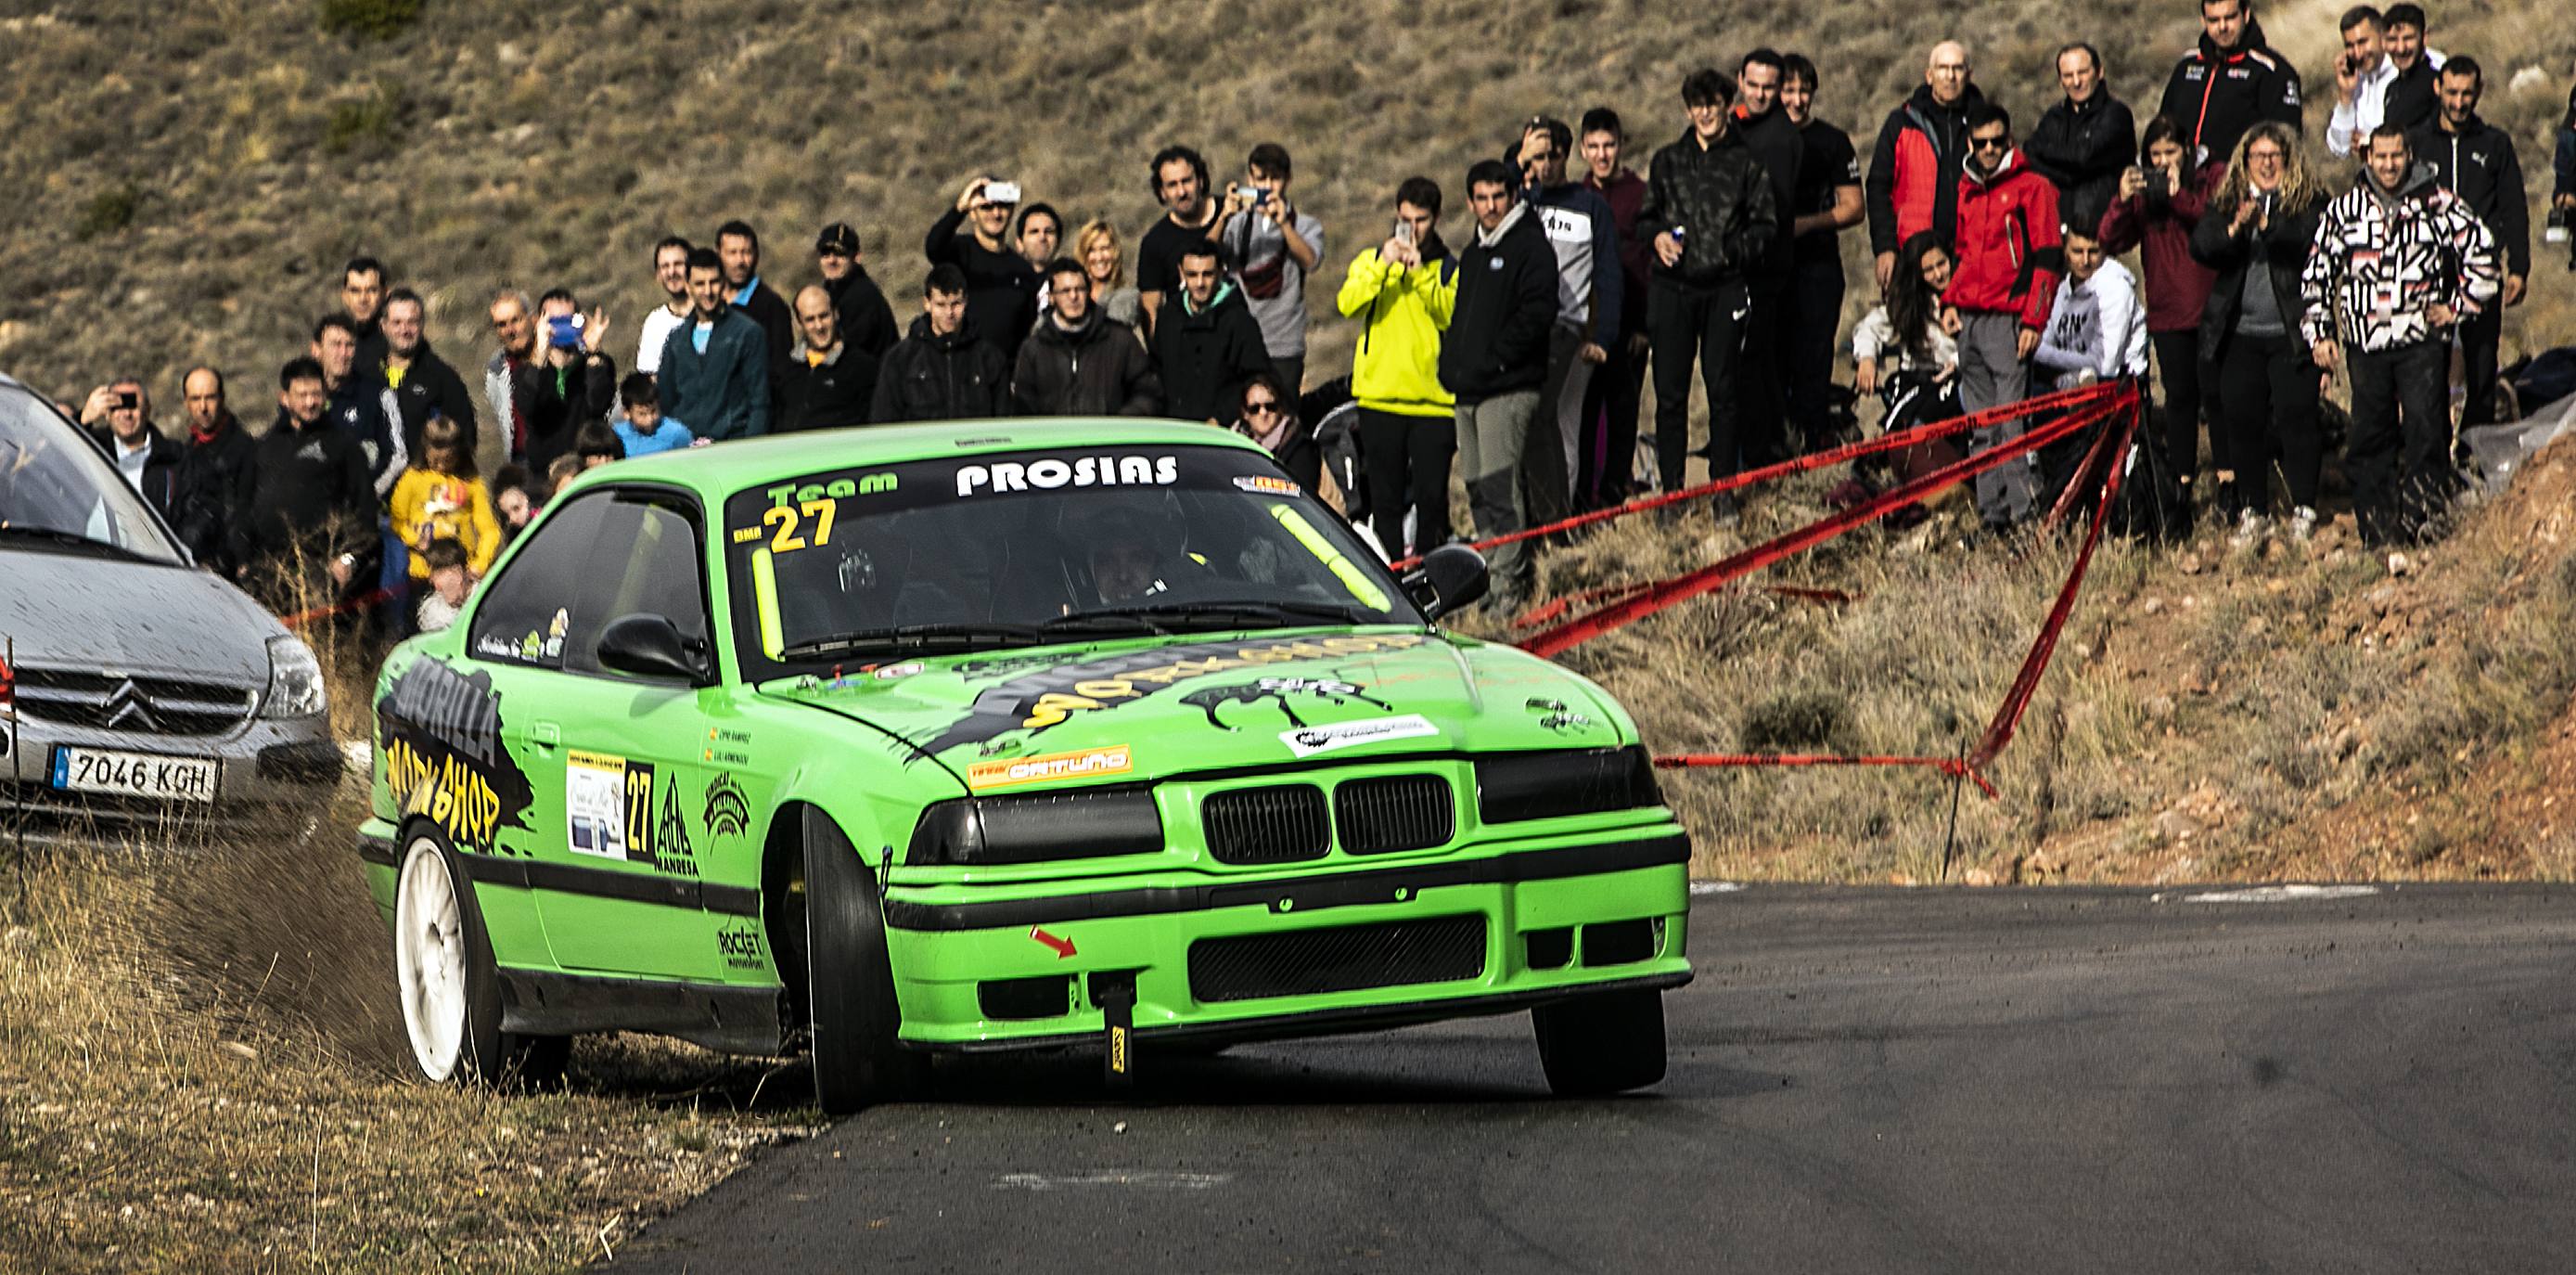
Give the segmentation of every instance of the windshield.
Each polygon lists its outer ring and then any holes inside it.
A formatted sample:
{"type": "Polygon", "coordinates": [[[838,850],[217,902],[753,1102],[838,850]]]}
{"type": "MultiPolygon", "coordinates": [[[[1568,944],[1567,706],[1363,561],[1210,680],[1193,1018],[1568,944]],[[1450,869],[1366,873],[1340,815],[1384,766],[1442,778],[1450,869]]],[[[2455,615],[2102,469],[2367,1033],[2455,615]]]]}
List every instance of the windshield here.
{"type": "Polygon", "coordinates": [[[156,562],[177,563],[181,560],[135,491],[103,456],[37,396],[20,387],[0,385],[0,550],[51,546],[74,552],[116,552],[156,562]]]}
{"type": "Polygon", "coordinates": [[[724,523],[735,642],[748,678],[909,653],[940,653],[1131,635],[1425,621],[1383,566],[1325,506],[1281,474],[1265,455],[1235,448],[1110,446],[1001,453],[828,471],[730,498],[724,523]]]}

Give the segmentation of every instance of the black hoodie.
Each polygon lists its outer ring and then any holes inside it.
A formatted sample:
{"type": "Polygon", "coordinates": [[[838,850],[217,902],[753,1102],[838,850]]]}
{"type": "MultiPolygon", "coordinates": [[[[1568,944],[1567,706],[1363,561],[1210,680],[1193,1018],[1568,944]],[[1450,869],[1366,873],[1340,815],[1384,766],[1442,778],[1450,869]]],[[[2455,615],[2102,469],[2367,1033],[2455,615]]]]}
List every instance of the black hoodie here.
{"type": "Polygon", "coordinates": [[[2185,147],[2197,147],[2191,168],[2213,161],[2229,161],[2238,140],[2257,123],[2273,119],[2303,133],[2301,78],[2287,59],[2269,49],[2258,21],[2249,19],[2236,50],[2221,52],[2204,31],[2194,49],[2179,60],[2164,91],[2158,111],[2179,125],[2185,147]]]}
{"type": "Polygon", "coordinates": [[[300,429],[281,408],[277,421],[258,439],[248,511],[233,527],[232,552],[236,565],[283,558],[299,547],[314,560],[343,551],[371,555],[379,545],[376,524],[379,507],[360,437],[336,426],[327,418],[300,429]]]}
{"type": "Polygon", "coordinates": [[[2505,260],[2506,274],[2528,278],[2530,271],[2530,240],[2526,186],[2514,145],[2507,134],[2473,115],[2457,134],[2443,130],[2438,119],[2410,130],[2409,139],[2416,162],[2432,164],[2438,184],[2453,191],[2490,229],[2505,260]]]}
{"type": "Polygon", "coordinates": [[[1007,414],[1008,367],[1000,350],[982,342],[971,314],[956,331],[946,336],[932,335],[927,315],[916,317],[906,338],[892,347],[881,362],[868,420],[876,424],[916,421],[997,417],[1007,414]]]}

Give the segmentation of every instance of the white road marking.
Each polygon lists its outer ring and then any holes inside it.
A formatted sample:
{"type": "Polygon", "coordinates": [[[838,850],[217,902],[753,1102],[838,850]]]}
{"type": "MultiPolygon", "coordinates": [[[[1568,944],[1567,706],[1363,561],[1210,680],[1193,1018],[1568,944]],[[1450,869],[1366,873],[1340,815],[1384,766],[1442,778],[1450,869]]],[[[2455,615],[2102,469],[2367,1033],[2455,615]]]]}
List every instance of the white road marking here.
{"type": "Polygon", "coordinates": [[[1209,1189],[1230,1182],[1232,1175],[1146,1170],[1099,1170],[1088,1173],[1070,1174],[1009,1173],[996,1176],[994,1189],[1042,1191],[1096,1187],[1138,1187],[1152,1189],[1196,1191],[1209,1189]]]}
{"type": "Polygon", "coordinates": [[[1689,893],[1694,896],[1700,896],[1740,892],[1746,889],[1742,883],[1727,881],[1696,881],[1689,884],[1689,893]]]}
{"type": "Polygon", "coordinates": [[[2183,901],[2203,903],[2253,903],[2319,901],[2369,896],[2379,893],[2379,887],[2359,884],[2329,885],[2291,884],[2202,893],[2183,896],[2183,901]]]}

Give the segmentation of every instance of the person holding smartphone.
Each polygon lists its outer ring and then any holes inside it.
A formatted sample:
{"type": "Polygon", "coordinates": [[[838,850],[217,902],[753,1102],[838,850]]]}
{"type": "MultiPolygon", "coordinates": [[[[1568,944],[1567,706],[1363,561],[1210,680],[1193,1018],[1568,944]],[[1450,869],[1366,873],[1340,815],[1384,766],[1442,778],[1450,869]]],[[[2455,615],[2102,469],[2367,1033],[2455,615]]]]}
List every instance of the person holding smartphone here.
{"type": "Polygon", "coordinates": [[[81,421],[115,463],[121,476],[167,520],[172,515],[180,448],[151,423],[146,390],[138,380],[127,378],[94,389],[82,406],[81,421]]]}
{"type": "Polygon", "coordinates": [[[2365,5],[2346,10],[2340,21],[2343,50],[2335,64],[2337,94],[2326,134],[2328,150],[2338,158],[2351,157],[2357,142],[2383,121],[2389,90],[2399,77],[2399,67],[2385,54],[2385,17],[2376,9],[2365,5]]]}
{"type": "Polygon", "coordinates": [[[1395,191],[1393,232],[1383,244],[1364,249],[1352,262],[1335,300],[1339,313],[1362,323],[1350,388],[1358,406],[1364,475],[1369,494],[1369,530],[1381,553],[1390,560],[1427,552],[1449,540],[1448,484],[1457,442],[1454,397],[1441,381],[1438,368],[1444,334],[1455,306],[1457,264],[1436,229],[1443,198],[1440,186],[1426,175],[1403,181],[1395,191]]]}
{"type": "Polygon", "coordinates": [[[2227,169],[2223,159],[2188,171],[2188,155],[2178,123],[2162,115],[2150,119],[2144,133],[2144,164],[2122,174],[2117,196],[2097,223],[2103,249],[2116,255],[2134,248],[2141,250],[2149,339],[2164,392],[2162,455],[2164,480],[2156,488],[2170,529],[2191,525],[2202,426],[2219,429],[2218,378],[2200,354],[2199,328],[2216,275],[2191,255],[2190,238],[2227,169]]]}
{"type": "Polygon", "coordinates": [[[1319,265],[1326,243],[1320,221],[1294,208],[1289,198],[1294,162],[1284,146],[1271,142],[1257,145],[1248,156],[1244,180],[1229,189],[1219,211],[1217,238],[1235,268],[1247,305],[1261,329],[1264,346],[1290,399],[1301,393],[1306,355],[1306,308],[1302,293],[1307,275],[1319,265]]]}

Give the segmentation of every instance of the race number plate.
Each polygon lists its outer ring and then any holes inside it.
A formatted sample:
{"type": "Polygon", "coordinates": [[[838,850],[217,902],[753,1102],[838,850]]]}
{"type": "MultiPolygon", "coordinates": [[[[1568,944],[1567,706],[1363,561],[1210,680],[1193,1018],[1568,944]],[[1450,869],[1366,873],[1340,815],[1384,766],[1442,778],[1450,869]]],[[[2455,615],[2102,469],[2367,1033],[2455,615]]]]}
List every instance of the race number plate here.
{"type": "Polygon", "coordinates": [[[182,757],[89,748],[56,747],[50,781],[53,788],[71,792],[115,795],[177,802],[210,803],[215,799],[219,763],[209,758],[182,757]]]}

